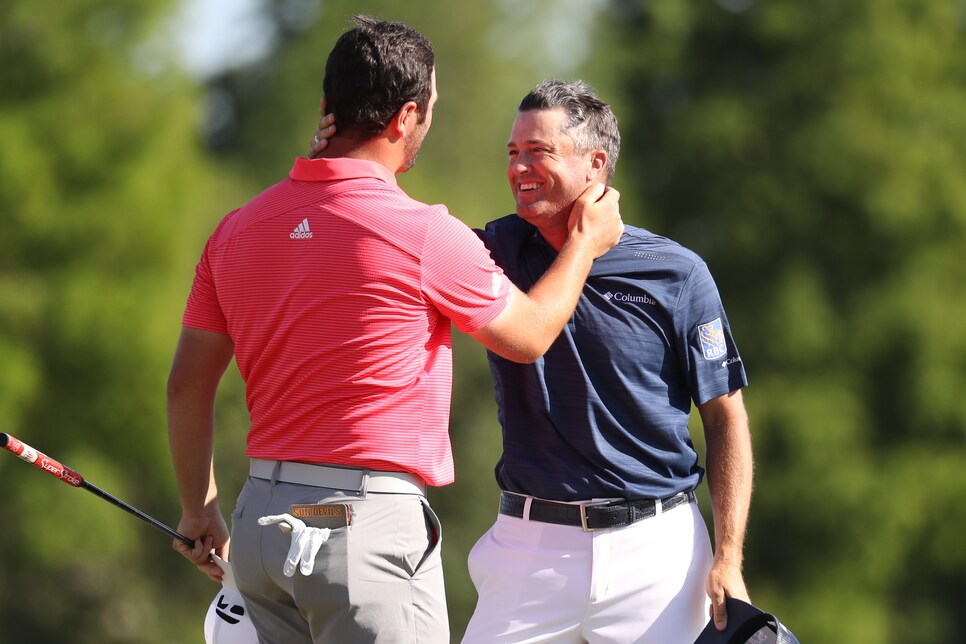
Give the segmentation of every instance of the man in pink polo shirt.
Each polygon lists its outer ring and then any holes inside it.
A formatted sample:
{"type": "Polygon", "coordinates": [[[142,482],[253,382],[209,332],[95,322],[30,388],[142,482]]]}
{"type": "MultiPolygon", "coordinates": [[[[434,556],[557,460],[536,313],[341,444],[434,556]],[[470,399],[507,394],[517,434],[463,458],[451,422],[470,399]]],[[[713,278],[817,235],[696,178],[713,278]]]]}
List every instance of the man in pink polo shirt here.
{"type": "Polygon", "coordinates": [[[219,382],[233,356],[244,380],[251,423],[246,446],[252,469],[232,514],[231,555],[235,579],[262,642],[449,642],[440,553],[440,526],[425,497],[425,485],[442,486],[454,480],[448,427],[451,386],[451,323],[497,354],[514,361],[531,362],[543,354],[571,316],[592,263],[618,241],[622,230],[615,191],[596,186],[580,197],[573,212],[570,237],[545,275],[527,294],[520,291],[497,268],[476,235],[441,207],[413,201],[396,185],[395,174],[409,170],[431,123],[436,96],[433,45],[409,26],[361,17],[337,42],[327,61],[323,92],[340,128],[318,159],[297,159],[288,177],[224,218],[209,240],[199,261],[168,383],[169,435],[183,513],[177,530],[196,539],[193,550],[176,541],[174,547],[216,581],[223,575],[211,554],[228,558],[229,534],[220,509],[213,467],[214,402],[219,382]]]}

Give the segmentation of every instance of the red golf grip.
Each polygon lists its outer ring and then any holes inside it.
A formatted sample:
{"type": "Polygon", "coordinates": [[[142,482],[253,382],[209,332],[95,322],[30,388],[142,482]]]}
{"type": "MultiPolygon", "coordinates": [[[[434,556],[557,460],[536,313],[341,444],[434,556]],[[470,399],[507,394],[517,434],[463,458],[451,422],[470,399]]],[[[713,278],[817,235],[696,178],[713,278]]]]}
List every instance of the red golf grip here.
{"type": "Polygon", "coordinates": [[[83,477],[72,469],[65,466],[56,460],[20,441],[16,438],[6,433],[0,433],[0,446],[27,462],[32,464],[70,485],[76,487],[82,487],[84,483],[83,477]]]}

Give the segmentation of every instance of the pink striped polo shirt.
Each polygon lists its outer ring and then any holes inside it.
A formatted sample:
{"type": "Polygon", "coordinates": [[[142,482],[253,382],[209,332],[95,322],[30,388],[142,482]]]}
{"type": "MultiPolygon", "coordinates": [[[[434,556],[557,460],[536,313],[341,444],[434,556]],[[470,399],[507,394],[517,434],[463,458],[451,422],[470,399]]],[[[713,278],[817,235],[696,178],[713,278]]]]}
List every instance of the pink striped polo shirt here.
{"type": "Polygon", "coordinates": [[[448,428],[452,381],[451,320],[460,331],[473,332],[491,322],[506,306],[511,285],[474,233],[440,205],[429,206],[411,199],[397,186],[394,174],[381,165],[360,159],[297,159],[290,175],[223,219],[207,243],[198,265],[182,324],[231,336],[237,365],[244,380],[251,423],[247,441],[247,456],[254,458],[316,462],[416,473],[431,485],[446,485],[455,479],[448,428]]]}

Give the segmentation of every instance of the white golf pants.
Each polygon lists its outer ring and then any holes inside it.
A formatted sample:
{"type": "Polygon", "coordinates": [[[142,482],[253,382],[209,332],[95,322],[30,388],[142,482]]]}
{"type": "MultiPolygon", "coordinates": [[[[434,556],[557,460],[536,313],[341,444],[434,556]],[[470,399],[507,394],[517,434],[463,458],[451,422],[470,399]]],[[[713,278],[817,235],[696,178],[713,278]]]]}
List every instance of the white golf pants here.
{"type": "Polygon", "coordinates": [[[590,643],[692,644],[709,619],[710,602],[705,591],[713,556],[707,528],[696,503],[688,503],[626,527],[585,533],[580,527],[562,526],[501,515],[473,547],[468,558],[470,575],[479,595],[478,602],[463,639],[463,644],[590,643]]]}

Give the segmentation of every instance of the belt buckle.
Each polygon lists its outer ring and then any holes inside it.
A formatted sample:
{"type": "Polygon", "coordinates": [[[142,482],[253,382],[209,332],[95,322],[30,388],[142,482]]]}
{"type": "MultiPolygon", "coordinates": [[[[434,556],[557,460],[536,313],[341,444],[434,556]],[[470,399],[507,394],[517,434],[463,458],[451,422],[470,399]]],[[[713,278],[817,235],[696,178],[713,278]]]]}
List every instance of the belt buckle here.
{"type": "Polygon", "coordinates": [[[583,531],[588,532],[598,531],[607,529],[607,526],[597,527],[589,527],[587,521],[587,508],[606,505],[611,501],[598,501],[596,502],[582,502],[578,504],[580,514],[581,526],[583,531]]]}

